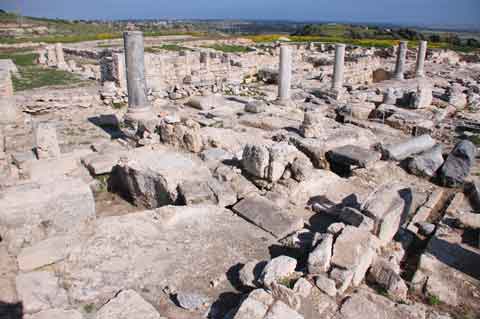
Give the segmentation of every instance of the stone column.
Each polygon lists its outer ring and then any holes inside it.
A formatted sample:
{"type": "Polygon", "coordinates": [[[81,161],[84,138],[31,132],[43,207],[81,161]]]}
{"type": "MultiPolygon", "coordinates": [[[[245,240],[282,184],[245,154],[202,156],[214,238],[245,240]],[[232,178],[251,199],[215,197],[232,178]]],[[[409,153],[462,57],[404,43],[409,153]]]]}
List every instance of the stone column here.
{"type": "Polygon", "coordinates": [[[290,92],[292,73],[292,59],[291,48],[283,44],[280,48],[280,64],[279,68],[278,91],[278,102],[286,102],[290,101],[290,92]]]}
{"type": "Polygon", "coordinates": [[[408,41],[400,41],[397,52],[397,57],[395,70],[394,74],[393,79],[398,80],[404,80],[404,76],[406,60],[406,56],[408,48],[408,41]]]}
{"type": "Polygon", "coordinates": [[[112,74],[114,79],[119,86],[122,90],[126,90],[127,89],[126,78],[125,55],[121,53],[113,53],[112,56],[112,74]]]}
{"type": "Polygon", "coordinates": [[[145,75],[144,45],[143,38],[143,33],[139,31],[128,31],[124,33],[126,73],[128,94],[128,110],[125,118],[126,122],[141,122],[153,120],[153,115],[152,108],[147,98],[147,87],[145,75]]]}
{"type": "Polygon", "coordinates": [[[416,73],[416,77],[424,77],[424,68],[425,60],[427,49],[427,41],[420,41],[418,50],[417,54],[416,73]]]}
{"type": "Polygon", "coordinates": [[[345,51],[346,45],[344,44],[336,44],[335,59],[335,60],[332,83],[332,91],[339,91],[342,89],[344,80],[344,70],[345,64],[344,66],[345,58],[345,51]]]}
{"type": "Polygon", "coordinates": [[[57,68],[63,70],[67,69],[67,65],[65,61],[63,49],[63,45],[60,43],[56,43],[55,47],[55,51],[57,60],[57,68]]]}
{"type": "Polygon", "coordinates": [[[56,125],[51,122],[33,122],[33,128],[35,144],[35,148],[36,154],[38,159],[58,158],[61,154],[57,137],[56,129],[56,125]]]}

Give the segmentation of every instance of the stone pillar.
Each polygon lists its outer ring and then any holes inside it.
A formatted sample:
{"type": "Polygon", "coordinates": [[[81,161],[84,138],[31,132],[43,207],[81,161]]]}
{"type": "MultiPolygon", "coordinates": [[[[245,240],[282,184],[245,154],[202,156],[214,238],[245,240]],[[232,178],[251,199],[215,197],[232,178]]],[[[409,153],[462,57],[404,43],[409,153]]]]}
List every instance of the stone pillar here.
{"type": "Polygon", "coordinates": [[[7,124],[15,124],[18,113],[14,96],[13,86],[11,78],[11,73],[7,70],[0,70],[0,125],[7,124]]]}
{"type": "Polygon", "coordinates": [[[57,137],[56,128],[55,124],[51,122],[33,122],[33,128],[35,144],[35,151],[38,159],[43,159],[58,158],[60,155],[60,150],[57,137]]]}
{"type": "Polygon", "coordinates": [[[394,74],[393,79],[398,80],[404,80],[404,74],[405,70],[406,58],[408,47],[408,41],[400,41],[397,52],[397,57],[395,70],[394,74]]]}
{"type": "Polygon", "coordinates": [[[120,53],[113,53],[112,56],[112,61],[113,67],[112,74],[113,72],[113,77],[122,90],[126,90],[127,88],[126,77],[125,56],[124,54],[120,53]]]}
{"type": "Polygon", "coordinates": [[[288,46],[283,44],[280,48],[280,64],[279,68],[278,91],[278,102],[286,102],[290,101],[290,92],[292,73],[292,59],[291,48],[288,46]]]}
{"type": "Polygon", "coordinates": [[[416,77],[424,77],[424,68],[425,60],[427,49],[427,41],[420,41],[418,50],[417,54],[416,73],[416,77]]]}
{"type": "Polygon", "coordinates": [[[343,88],[344,76],[344,72],[345,64],[344,66],[345,58],[345,48],[346,48],[345,44],[336,44],[335,59],[334,70],[333,74],[332,87],[332,91],[339,91],[343,88]]]}
{"type": "Polygon", "coordinates": [[[143,33],[139,31],[128,31],[124,33],[125,58],[128,95],[128,110],[125,119],[126,122],[141,122],[153,120],[153,115],[152,108],[147,98],[147,87],[145,75],[144,45],[143,38],[143,33]]]}
{"type": "Polygon", "coordinates": [[[57,68],[64,70],[67,69],[67,65],[65,61],[63,49],[63,45],[61,43],[57,43],[55,46],[55,50],[57,61],[57,68]]]}
{"type": "Polygon", "coordinates": [[[50,45],[46,47],[47,57],[47,65],[50,67],[56,66],[57,64],[57,60],[55,47],[51,45],[50,45]]]}

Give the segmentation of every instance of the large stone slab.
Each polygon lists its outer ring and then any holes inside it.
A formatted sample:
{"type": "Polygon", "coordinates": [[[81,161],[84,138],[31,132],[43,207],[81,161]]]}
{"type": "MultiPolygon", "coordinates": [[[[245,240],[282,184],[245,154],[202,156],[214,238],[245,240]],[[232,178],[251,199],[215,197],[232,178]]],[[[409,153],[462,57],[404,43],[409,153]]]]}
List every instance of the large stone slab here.
{"type": "Polygon", "coordinates": [[[355,145],[346,145],[341,147],[335,148],[327,153],[327,157],[329,161],[338,164],[346,166],[357,166],[365,168],[366,167],[377,161],[381,159],[381,154],[375,151],[370,150],[359,147],[355,145]]]}
{"type": "Polygon", "coordinates": [[[114,297],[122,289],[135,289],[151,304],[158,305],[158,297],[166,285],[180,291],[187,291],[209,296],[212,292],[210,286],[210,280],[226,273],[236,263],[263,257],[268,254],[267,245],[275,239],[264,231],[250,224],[228,210],[215,206],[169,206],[150,211],[146,211],[120,216],[108,217],[96,220],[89,235],[70,251],[59,274],[68,285],[67,292],[72,302],[102,304],[114,297]]]}
{"type": "Polygon", "coordinates": [[[233,207],[233,209],[237,214],[278,238],[282,238],[302,228],[304,223],[302,218],[294,216],[283,210],[267,199],[258,195],[252,195],[242,200],[233,207]]]}
{"type": "Polygon", "coordinates": [[[47,237],[51,234],[58,234],[65,233],[79,226],[84,222],[95,217],[95,204],[92,192],[87,184],[79,179],[69,179],[65,178],[48,182],[44,184],[37,182],[22,184],[4,189],[0,194],[0,227],[2,236],[9,246],[10,250],[14,252],[23,246],[33,244],[47,237]]]}
{"type": "Polygon", "coordinates": [[[139,294],[132,290],[126,290],[119,293],[115,298],[111,300],[99,310],[95,317],[98,319],[161,319],[159,314],[152,305],[145,301],[139,294]]]}
{"type": "Polygon", "coordinates": [[[123,194],[135,204],[149,208],[154,208],[175,203],[179,200],[178,186],[185,181],[194,182],[202,182],[212,178],[209,170],[202,162],[189,156],[162,147],[154,150],[146,149],[140,150],[136,150],[126,155],[112,171],[112,185],[115,189],[123,194]]]}
{"type": "Polygon", "coordinates": [[[467,140],[462,140],[464,141],[459,142],[448,156],[445,162],[440,171],[440,178],[441,182],[444,186],[451,187],[456,187],[461,186],[464,182],[465,178],[470,174],[470,170],[475,161],[476,151],[477,153],[476,147],[473,143],[467,140]]]}

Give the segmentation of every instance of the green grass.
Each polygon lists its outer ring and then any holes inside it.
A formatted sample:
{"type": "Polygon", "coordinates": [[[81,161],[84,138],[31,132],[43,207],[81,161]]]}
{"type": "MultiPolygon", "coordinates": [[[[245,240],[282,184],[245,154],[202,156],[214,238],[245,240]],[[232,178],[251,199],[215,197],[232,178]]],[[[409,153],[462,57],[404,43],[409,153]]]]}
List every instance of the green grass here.
{"type": "Polygon", "coordinates": [[[13,75],[12,80],[13,86],[15,91],[22,91],[42,87],[49,86],[68,85],[82,82],[82,80],[76,75],[69,72],[58,70],[57,69],[43,68],[35,64],[38,55],[34,53],[24,53],[20,54],[0,54],[0,59],[12,59],[19,71],[19,75],[13,75]]]}
{"type": "Polygon", "coordinates": [[[149,47],[145,48],[145,52],[147,52],[154,53],[160,51],[158,50],[176,51],[174,52],[187,51],[192,51],[191,49],[181,46],[177,44],[163,44],[165,45],[149,47]]]}
{"type": "Polygon", "coordinates": [[[245,53],[250,52],[253,50],[249,48],[244,46],[238,45],[215,44],[213,44],[213,45],[203,46],[204,48],[208,48],[215,49],[215,50],[227,53],[245,53]]]}
{"type": "Polygon", "coordinates": [[[12,59],[13,61],[17,66],[17,67],[24,66],[33,66],[35,63],[36,58],[37,59],[38,55],[34,53],[27,53],[23,54],[0,54],[0,59],[12,59]]]}
{"type": "Polygon", "coordinates": [[[37,88],[48,86],[55,86],[68,85],[75,84],[83,82],[78,76],[72,73],[65,71],[53,69],[37,67],[36,65],[32,67],[23,67],[19,68],[19,72],[20,76],[13,76],[12,80],[14,89],[16,91],[22,91],[37,88]]]}
{"type": "Polygon", "coordinates": [[[441,302],[439,298],[437,296],[433,295],[429,295],[427,300],[428,304],[433,306],[435,305],[439,305],[441,302]]]}

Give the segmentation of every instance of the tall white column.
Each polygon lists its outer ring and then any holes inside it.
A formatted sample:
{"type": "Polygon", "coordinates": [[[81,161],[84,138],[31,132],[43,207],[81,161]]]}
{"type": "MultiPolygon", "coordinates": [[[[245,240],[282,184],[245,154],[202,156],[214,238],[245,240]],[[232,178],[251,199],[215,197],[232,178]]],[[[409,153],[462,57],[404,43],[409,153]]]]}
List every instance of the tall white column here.
{"type": "Polygon", "coordinates": [[[416,73],[416,77],[424,77],[424,67],[427,49],[428,44],[427,41],[420,41],[418,50],[417,55],[416,73]]]}
{"type": "Polygon", "coordinates": [[[291,48],[283,43],[280,48],[280,61],[279,72],[278,95],[278,102],[286,102],[290,101],[290,93],[292,74],[292,59],[291,48]]]}
{"type": "Polygon", "coordinates": [[[339,91],[342,89],[344,80],[344,72],[345,64],[344,66],[345,58],[345,51],[346,45],[344,44],[336,44],[335,59],[334,69],[332,83],[332,90],[335,91],[339,91]]]}
{"type": "Polygon", "coordinates": [[[404,80],[404,76],[406,60],[406,56],[408,48],[408,41],[400,41],[397,52],[397,57],[395,70],[393,78],[396,80],[404,80]]]}

